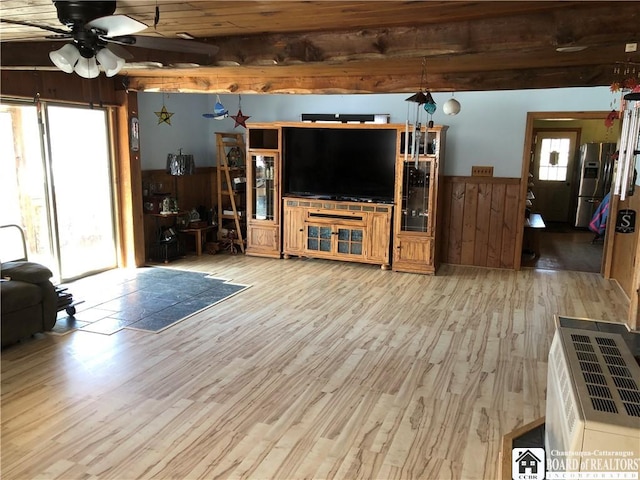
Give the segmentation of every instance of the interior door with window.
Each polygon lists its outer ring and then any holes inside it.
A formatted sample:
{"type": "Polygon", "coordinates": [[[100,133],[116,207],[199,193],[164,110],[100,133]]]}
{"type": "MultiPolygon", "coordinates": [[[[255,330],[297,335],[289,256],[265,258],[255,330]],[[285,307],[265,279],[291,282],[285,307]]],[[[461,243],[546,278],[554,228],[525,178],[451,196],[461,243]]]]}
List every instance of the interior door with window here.
{"type": "Polygon", "coordinates": [[[576,161],[576,147],[579,130],[539,131],[534,132],[535,144],[533,163],[531,171],[533,175],[532,181],[534,185],[532,189],[535,197],[532,201],[532,211],[541,214],[545,222],[567,223],[571,220],[570,216],[574,210],[574,187],[572,183],[576,161]]]}

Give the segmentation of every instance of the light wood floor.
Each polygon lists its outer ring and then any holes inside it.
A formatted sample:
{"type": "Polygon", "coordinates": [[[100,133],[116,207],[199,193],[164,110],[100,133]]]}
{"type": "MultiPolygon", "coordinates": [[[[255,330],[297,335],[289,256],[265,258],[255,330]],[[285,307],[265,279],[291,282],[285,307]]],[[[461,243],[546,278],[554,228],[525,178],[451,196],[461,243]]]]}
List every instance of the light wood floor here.
{"type": "Polygon", "coordinates": [[[64,336],[47,335],[2,351],[1,469],[2,479],[127,479],[131,478],[184,479],[497,479],[500,440],[503,434],[544,415],[547,357],[555,314],[620,321],[626,317],[627,301],[617,286],[596,274],[528,269],[519,272],[444,265],[435,277],[383,271],[374,266],[302,259],[278,260],[226,255],[206,256],[173,262],[170,267],[199,270],[251,285],[250,289],[157,335],[127,330],[108,336],[80,331],[64,336]]]}

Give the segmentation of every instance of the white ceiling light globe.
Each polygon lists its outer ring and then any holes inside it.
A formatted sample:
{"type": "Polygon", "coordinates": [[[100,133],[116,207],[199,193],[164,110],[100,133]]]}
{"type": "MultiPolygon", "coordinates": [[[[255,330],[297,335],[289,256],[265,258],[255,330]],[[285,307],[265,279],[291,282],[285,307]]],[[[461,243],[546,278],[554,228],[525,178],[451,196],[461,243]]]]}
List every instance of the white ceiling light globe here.
{"type": "Polygon", "coordinates": [[[103,66],[105,70],[111,70],[116,68],[119,57],[117,56],[106,47],[97,51],[96,56],[97,61],[103,66]]]}
{"type": "Polygon", "coordinates": [[[87,58],[81,57],[75,65],[74,70],[79,76],[89,79],[98,77],[100,71],[97,64],[95,57],[87,58]]]}
{"type": "Polygon", "coordinates": [[[117,63],[115,68],[111,69],[107,69],[104,74],[108,77],[111,77],[117,74],[123,68],[125,64],[125,60],[121,58],[118,57],[117,63]]]}
{"type": "Polygon", "coordinates": [[[443,108],[443,112],[447,115],[456,115],[460,112],[461,108],[461,106],[459,102],[453,98],[450,99],[444,103],[443,108]]]}
{"type": "Polygon", "coordinates": [[[66,73],[72,73],[77,62],[80,57],[80,54],[78,50],[73,44],[69,43],[57,50],[50,52],[49,56],[51,60],[58,68],[66,73]]]}
{"type": "Polygon", "coordinates": [[[101,48],[96,54],[96,58],[98,62],[102,65],[104,70],[107,77],[111,77],[117,74],[123,67],[125,63],[125,60],[119,57],[107,48],[101,48]]]}

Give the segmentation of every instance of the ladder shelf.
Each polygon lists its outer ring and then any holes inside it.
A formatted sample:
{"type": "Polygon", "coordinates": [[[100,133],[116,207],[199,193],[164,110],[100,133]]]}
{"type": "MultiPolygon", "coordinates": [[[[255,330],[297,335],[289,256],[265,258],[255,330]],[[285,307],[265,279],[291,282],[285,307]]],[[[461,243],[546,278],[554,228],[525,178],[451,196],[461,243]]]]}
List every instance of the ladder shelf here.
{"type": "Polygon", "coordinates": [[[229,247],[232,253],[236,252],[236,244],[242,253],[245,253],[244,236],[243,231],[246,220],[246,215],[241,208],[245,206],[246,184],[246,174],[245,170],[246,160],[246,150],[242,133],[232,133],[216,132],[217,158],[217,167],[218,173],[217,177],[218,215],[219,230],[218,235],[220,240],[229,247]],[[224,227],[225,221],[232,222],[233,228],[224,227]],[[227,228],[228,233],[222,236],[222,228],[227,228]]]}

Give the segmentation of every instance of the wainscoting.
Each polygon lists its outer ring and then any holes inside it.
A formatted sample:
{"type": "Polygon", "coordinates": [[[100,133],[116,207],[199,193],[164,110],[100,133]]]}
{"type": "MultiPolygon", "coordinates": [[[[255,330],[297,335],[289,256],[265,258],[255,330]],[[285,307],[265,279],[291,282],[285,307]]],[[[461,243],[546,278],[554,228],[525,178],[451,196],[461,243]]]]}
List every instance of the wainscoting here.
{"type": "MultiPolygon", "coordinates": [[[[216,179],[217,171],[216,167],[198,167],[194,175],[172,177],[164,170],[142,170],[142,184],[148,187],[153,184],[159,189],[158,185],[162,185],[161,190],[177,197],[179,208],[183,211],[189,211],[201,205],[208,209],[217,204],[217,184],[216,179]]],[[[174,223],[176,218],[170,217],[165,219],[154,217],[150,215],[144,215],[145,259],[149,260],[151,251],[150,247],[157,235],[158,226],[168,226],[174,223]]]]}
{"type": "Polygon", "coordinates": [[[519,200],[521,187],[519,178],[471,177],[450,176],[445,178],[443,186],[444,190],[442,198],[442,217],[441,260],[445,263],[515,269],[516,248],[518,233],[519,200]]]}

